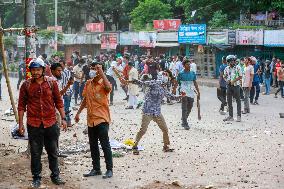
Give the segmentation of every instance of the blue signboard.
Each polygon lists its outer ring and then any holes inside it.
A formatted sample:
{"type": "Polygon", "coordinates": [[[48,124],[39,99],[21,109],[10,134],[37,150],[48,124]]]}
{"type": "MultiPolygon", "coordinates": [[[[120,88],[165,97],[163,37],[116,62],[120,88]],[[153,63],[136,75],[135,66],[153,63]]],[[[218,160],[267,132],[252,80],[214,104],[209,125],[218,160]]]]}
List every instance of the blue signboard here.
{"type": "Polygon", "coordinates": [[[182,25],[179,27],[178,34],[178,43],[182,43],[199,44],[206,44],[206,24],[191,24],[189,25],[182,25]]]}

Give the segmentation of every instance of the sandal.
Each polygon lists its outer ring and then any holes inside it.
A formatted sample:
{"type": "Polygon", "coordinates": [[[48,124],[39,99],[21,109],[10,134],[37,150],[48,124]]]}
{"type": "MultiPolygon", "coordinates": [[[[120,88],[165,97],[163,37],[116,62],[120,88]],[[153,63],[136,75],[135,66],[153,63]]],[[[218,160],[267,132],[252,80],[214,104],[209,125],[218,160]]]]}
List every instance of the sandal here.
{"type": "Polygon", "coordinates": [[[175,150],[169,147],[164,147],[163,150],[165,152],[173,152],[175,150]]]}
{"type": "Polygon", "coordinates": [[[133,152],[133,155],[139,155],[138,147],[134,147],[132,148],[133,152]]]}

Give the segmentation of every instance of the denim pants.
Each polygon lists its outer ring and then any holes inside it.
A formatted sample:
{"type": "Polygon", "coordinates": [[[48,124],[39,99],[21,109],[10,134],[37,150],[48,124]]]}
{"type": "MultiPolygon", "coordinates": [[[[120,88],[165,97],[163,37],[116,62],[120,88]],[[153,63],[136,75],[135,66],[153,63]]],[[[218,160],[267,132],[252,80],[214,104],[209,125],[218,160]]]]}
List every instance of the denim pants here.
{"type": "Polygon", "coordinates": [[[31,157],[31,171],[34,179],[41,179],[41,173],[42,169],[41,158],[43,147],[44,145],[46,151],[48,155],[49,167],[51,171],[51,177],[55,177],[59,176],[58,159],[57,153],[58,145],[58,139],[60,130],[57,124],[54,124],[53,126],[46,128],[45,129],[42,123],[39,127],[35,127],[28,125],[27,127],[29,140],[31,157]]]}
{"type": "Polygon", "coordinates": [[[73,85],[74,92],[75,102],[77,103],[78,97],[79,95],[81,100],[83,99],[82,94],[85,84],[85,82],[79,83],[81,82],[75,81],[73,85]]]}
{"type": "Polygon", "coordinates": [[[260,87],[259,82],[252,82],[252,87],[250,91],[250,102],[253,103],[253,99],[255,99],[255,101],[257,101],[259,97],[260,89],[260,87]]]}
{"type": "Polygon", "coordinates": [[[64,96],[63,94],[64,105],[64,109],[68,125],[69,123],[71,124],[70,112],[69,107],[70,109],[71,98],[72,94],[65,94],[64,96]]]}
{"type": "Polygon", "coordinates": [[[265,78],[265,94],[269,95],[270,93],[271,80],[270,76],[269,78],[265,78]]]}
{"type": "Polygon", "coordinates": [[[237,107],[237,116],[241,116],[241,108],[240,91],[240,86],[236,86],[228,85],[227,90],[227,96],[229,112],[229,116],[232,117],[233,117],[233,107],[232,103],[233,97],[236,99],[237,107]]]}
{"type": "Polygon", "coordinates": [[[92,160],[93,168],[95,170],[100,170],[101,166],[100,165],[100,152],[99,148],[98,141],[99,140],[103,151],[107,170],[112,170],[113,168],[113,163],[111,147],[109,141],[108,131],[109,129],[109,124],[105,122],[92,127],[88,127],[88,132],[90,148],[92,160]]]}

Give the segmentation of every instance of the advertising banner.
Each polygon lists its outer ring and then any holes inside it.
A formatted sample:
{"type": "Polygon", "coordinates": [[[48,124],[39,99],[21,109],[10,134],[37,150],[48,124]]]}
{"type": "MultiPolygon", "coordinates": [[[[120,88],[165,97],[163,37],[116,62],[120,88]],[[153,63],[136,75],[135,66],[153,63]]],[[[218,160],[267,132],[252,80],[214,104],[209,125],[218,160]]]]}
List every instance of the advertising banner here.
{"type": "Polygon", "coordinates": [[[178,34],[178,42],[181,43],[199,44],[206,44],[206,24],[191,24],[189,25],[182,25],[179,27],[178,34]]]}
{"type": "Polygon", "coordinates": [[[225,31],[221,31],[223,32],[208,32],[207,39],[207,43],[210,44],[224,44],[224,45],[228,44],[228,33],[225,31]]]}
{"type": "Polygon", "coordinates": [[[116,49],[116,48],[118,44],[117,34],[115,33],[104,33],[106,34],[102,34],[101,37],[101,49],[116,49]]]}
{"type": "Polygon", "coordinates": [[[237,30],[236,35],[237,36],[236,41],[238,45],[263,45],[263,30],[250,30],[246,31],[242,30],[237,30]]]}
{"type": "Polygon", "coordinates": [[[58,32],[62,32],[63,31],[63,27],[61,26],[55,26],[57,27],[53,26],[49,26],[48,25],[47,30],[51,31],[55,31],[56,30],[58,32]]]}
{"type": "Polygon", "coordinates": [[[156,46],[157,36],[156,32],[145,32],[141,31],[143,32],[139,32],[139,46],[142,47],[147,47],[151,48],[149,47],[154,48],[156,46]]]}
{"type": "Polygon", "coordinates": [[[236,43],[236,31],[234,30],[229,30],[228,33],[228,43],[232,45],[235,45],[236,43]]]}
{"type": "Polygon", "coordinates": [[[172,30],[177,31],[179,27],[181,24],[181,20],[179,19],[166,19],[164,20],[153,20],[153,23],[154,29],[161,30],[172,30]]]}
{"type": "Polygon", "coordinates": [[[137,32],[122,32],[124,33],[120,33],[120,45],[139,45],[139,33],[137,32]]]}
{"type": "Polygon", "coordinates": [[[104,32],[104,22],[99,22],[101,23],[88,23],[86,24],[86,28],[88,32],[104,32]]]}
{"type": "Polygon", "coordinates": [[[284,47],[284,30],[265,30],[264,33],[264,46],[279,47],[284,47]]]}

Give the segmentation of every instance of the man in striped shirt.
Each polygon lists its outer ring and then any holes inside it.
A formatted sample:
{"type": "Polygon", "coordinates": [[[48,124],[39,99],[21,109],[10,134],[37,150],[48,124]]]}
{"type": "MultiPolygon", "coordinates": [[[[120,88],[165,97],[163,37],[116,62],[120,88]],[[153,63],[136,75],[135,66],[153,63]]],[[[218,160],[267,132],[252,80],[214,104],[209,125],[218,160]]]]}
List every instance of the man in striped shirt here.
{"type": "MultiPolygon", "coordinates": [[[[71,123],[70,112],[69,107],[70,109],[70,105],[72,94],[73,92],[72,87],[69,87],[65,93],[63,95],[64,105],[64,109],[66,114],[67,124],[68,127],[71,127],[71,123]]],[[[62,58],[59,62],[61,65],[63,69],[61,81],[61,88],[63,89],[67,86],[69,81],[74,79],[72,77],[71,71],[67,69],[66,64],[66,63],[62,58]]]]}

